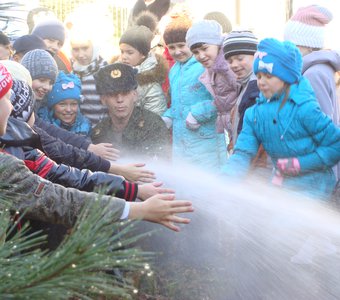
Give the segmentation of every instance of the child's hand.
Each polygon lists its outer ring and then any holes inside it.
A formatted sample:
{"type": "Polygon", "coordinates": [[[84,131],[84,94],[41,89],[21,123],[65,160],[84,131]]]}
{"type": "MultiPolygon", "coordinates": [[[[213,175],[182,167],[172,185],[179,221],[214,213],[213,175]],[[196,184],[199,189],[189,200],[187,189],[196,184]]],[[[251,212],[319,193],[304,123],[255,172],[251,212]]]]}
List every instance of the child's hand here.
{"type": "Polygon", "coordinates": [[[156,177],[155,176],[154,172],[144,169],[145,163],[133,163],[135,164],[119,165],[115,164],[111,164],[111,166],[109,170],[110,173],[123,176],[126,180],[139,183],[150,183],[154,181],[156,177]]]}
{"type": "Polygon", "coordinates": [[[182,213],[193,212],[192,203],[188,201],[178,200],[174,200],[175,196],[174,194],[159,194],[147,199],[145,202],[131,202],[130,205],[129,219],[140,219],[152,222],[161,224],[166,227],[177,232],[181,229],[173,223],[184,224],[188,224],[190,221],[190,219],[177,216],[176,214],[182,213]]]}
{"type": "Polygon", "coordinates": [[[145,200],[155,195],[159,194],[163,194],[167,193],[174,194],[175,192],[173,189],[163,188],[160,187],[164,184],[160,182],[156,182],[158,183],[154,183],[141,185],[138,186],[138,191],[137,198],[138,198],[144,201],[145,200]]]}
{"type": "Polygon", "coordinates": [[[278,159],[276,165],[281,174],[286,175],[292,176],[296,176],[299,174],[300,170],[300,164],[297,158],[281,158],[283,159],[278,159]]]}
{"type": "Polygon", "coordinates": [[[120,151],[116,149],[109,143],[102,143],[98,144],[90,144],[88,148],[88,151],[90,151],[103,158],[109,160],[114,161],[118,159],[120,151]]]}

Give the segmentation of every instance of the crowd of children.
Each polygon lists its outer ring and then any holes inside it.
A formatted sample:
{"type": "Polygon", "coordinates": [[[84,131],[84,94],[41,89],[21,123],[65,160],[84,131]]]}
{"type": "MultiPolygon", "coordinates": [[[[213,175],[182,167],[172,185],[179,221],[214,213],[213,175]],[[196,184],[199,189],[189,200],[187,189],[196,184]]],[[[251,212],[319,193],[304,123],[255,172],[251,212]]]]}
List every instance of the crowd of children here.
{"type": "Polygon", "coordinates": [[[146,169],[144,162],[121,165],[112,162],[120,157],[157,159],[166,158],[179,166],[182,161],[234,179],[241,179],[251,171],[263,166],[268,172],[254,174],[267,176],[268,182],[326,200],[336,194],[340,156],[339,101],[336,97],[335,73],[340,70],[340,57],[337,52],[323,49],[324,27],[333,17],[326,8],[314,5],[301,8],[287,23],[283,41],[267,38],[259,41],[250,30],[233,30],[226,17],[221,21],[221,13],[213,12],[201,20],[195,20],[185,11],[171,10],[168,3],[164,13],[151,16],[153,5],[149,6],[142,1],[138,1],[130,17],[129,26],[122,34],[119,42],[120,54],[107,63],[100,54],[100,46],[92,36],[75,26],[69,36],[70,57],[67,59],[61,50],[65,42],[66,30],[62,22],[55,20],[41,22],[34,27],[31,34],[19,37],[10,49],[4,36],[0,36],[1,52],[0,73],[0,142],[2,146],[0,180],[10,184],[10,191],[31,195],[18,201],[16,209],[29,208],[27,217],[71,226],[86,198],[90,200],[97,196],[92,193],[97,186],[107,186],[106,195],[100,199],[118,212],[117,218],[139,218],[160,223],[174,230],[180,229],[173,223],[189,223],[188,219],[175,214],[192,211],[191,202],[174,200],[174,191],[155,181],[155,173],[146,169]],[[169,20],[163,32],[158,32],[157,23],[168,10],[169,20]],[[158,33],[163,37],[161,43],[155,37],[158,33]],[[145,201],[140,203],[133,202],[137,197],[145,201]]]}

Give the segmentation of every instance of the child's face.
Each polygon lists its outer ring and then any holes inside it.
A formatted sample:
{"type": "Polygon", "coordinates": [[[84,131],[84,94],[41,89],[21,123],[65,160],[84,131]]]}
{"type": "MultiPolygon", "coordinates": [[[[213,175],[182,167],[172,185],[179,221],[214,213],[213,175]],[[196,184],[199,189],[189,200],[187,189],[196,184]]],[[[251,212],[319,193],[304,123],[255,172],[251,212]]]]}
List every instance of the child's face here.
{"type": "Polygon", "coordinates": [[[10,115],[13,109],[13,107],[10,101],[10,96],[12,92],[11,91],[13,90],[9,90],[8,93],[3,96],[0,100],[0,136],[2,136],[6,131],[8,118],[10,115]]]}
{"type": "Polygon", "coordinates": [[[121,54],[120,58],[122,63],[125,63],[129,65],[134,67],[139,65],[145,58],[145,56],[136,49],[131,46],[123,43],[119,45],[121,53],[121,54]]]}
{"type": "Polygon", "coordinates": [[[8,45],[4,45],[0,44],[0,60],[6,60],[10,59],[12,51],[11,52],[11,48],[10,44],[8,45]]]}
{"type": "Polygon", "coordinates": [[[78,108],[78,101],[74,99],[66,99],[54,105],[53,110],[54,108],[54,114],[55,118],[60,119],[63,123],[67,124],[71,124],[70,125],[74,123],[76,119],[78,108]]]}
{"type": "Polygon", "coordinates": [[[192,52],[197,60],[198,61],[206,68],[209,68],[213,66],[217,56],[218,56],[219,50],[221,48],[217,45],[208,44],[204,44],[200,47],[196,48],[192,50],[192,52]]]}
{"type": "Polygon", "coordinates": [[[90,41],[86,42],[73,42],[71,43],[71,47],[72,57],[81,65],[85,66],[89,65],[92,61],[93,53],[93,47],[90,41]]]}
{"type": "Polygon", "coordinates": [[[175,60],[181,63],[183,63],[187,61],[187,60],[191,58],[192,54],[189,47],[187,46],[185,42],[178,42],[180,43],[176,43],[168,44],[167,46],[170,54],[173,58],[175,60]]]}
{"type": "Polygon", "coordinates": [[[53,85],[52,80],[51,80],[47,78],[40,78],[32,80],[32,88],[36,98],[36,100],[43,100],[43,99],[46,95],[48,93],[51,91],[53,85]]]}
{"type": "Polygon", "coordinates": [[[61,42],[61,41],[53,39],[44,39],[44,42],[47,48],[47,50],[51,51],[53,54],[57,54],[62,47],[63,46],[61,42]]]}
{"type": "Polygon", "coordinates": [[[227,60],[229,64],[231,69],[235,74],[237,78],[238,79],[242,79],[249,75],[252,71],[253,67],[253,63],[254,57],[253,55],[239,54],[241,55],[236,55],[230,56],[227,60]]]}
{"type": "Polygon", "coordinates": [[[259,72],[257,75],[257,84],[259,89],[262,93],[266,99],[270,99],[275,94],[280,93],[283,89],[285,84],[282,80],[277,77],[270,74],[259,72]]]}

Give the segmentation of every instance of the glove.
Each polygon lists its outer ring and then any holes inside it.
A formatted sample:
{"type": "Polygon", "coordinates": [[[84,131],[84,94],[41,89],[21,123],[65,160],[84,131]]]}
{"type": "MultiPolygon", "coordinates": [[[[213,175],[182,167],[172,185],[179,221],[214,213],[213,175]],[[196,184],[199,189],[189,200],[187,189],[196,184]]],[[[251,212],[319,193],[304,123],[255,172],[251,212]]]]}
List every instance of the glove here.
{"type": "Polygon", "coordinates": [[[162,117],[162,119],[166,125],[166,126],[169,130],[172,126],[172,122],[173,123],[172,119],[168,117],[162,117]]]}
{"type": "Polygon", "coordinates": [[[297,158],[285,158],[281,159],[278,159],[277,162],[276,166],[280,173],[284,175],[292,176],[296,176],[299,174],[300,170],[300,164],[297,158]]]}
{"type": "Polygon", "coordinates": [[[186,119],[186,127],[191,130],[198,130],[201,125],[200,125],[190,112],[189,113],[186,119]]]}

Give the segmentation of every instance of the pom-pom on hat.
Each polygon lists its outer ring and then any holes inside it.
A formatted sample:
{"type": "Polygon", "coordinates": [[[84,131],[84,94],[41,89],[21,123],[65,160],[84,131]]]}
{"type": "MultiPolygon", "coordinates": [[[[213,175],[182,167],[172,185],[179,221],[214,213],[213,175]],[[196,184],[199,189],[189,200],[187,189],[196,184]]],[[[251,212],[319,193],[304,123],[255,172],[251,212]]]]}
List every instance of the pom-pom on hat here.
{"type": "Polygon", "coordinates": [[[276,39],[272,38],[266,38],[261,41],[258,46],[258,51],[255,53],[253,67],[255,75],[260,72],[270,74],[277,77],[283,81],[287,83],[292,84],[296,82],[300,79],[301,75],[302,67],[302,57],[300,52],[298,48],[292,43],[288,41],[282,42],[276,39]]]}
{"type": "Polygon", "coordinates": [[[52,108],[56,104],[64,100],[68,99],[72,99],[76,100],[80,103],[81,95],[81,82],[78,76],[74,74],[67,74],[66,75],[64,71],[60,71],[55,82],[51,91],[48,95],[47,104],[48,108],[52,108]]]}
{"type": "Polygon", "coordinates": [[[299,46],[303,46],[311,48],[315,48],[320,49],[324,47],[325,25],[331,21],[333,17],[331,12],[326,8],[321,6],[315,5],[309,5],[311,6],[301,7],[297,11],[287,23],[285,27],[284,34],[284,40],[290,41],[299,46]]]}
{"type": "Polygon", "coordinates": [[[258,41],[254,34],[250,31],[231,31],[225,38],[223,42],[223,51],[225,59],[227,59],[232,56],[235,55],[245,54],[248,55],[254,55],[257,50],[258,41]]]}
{"type": "Polygon", "coordinates": [[[186,37],[186,42],[189,48],[191,48],[196,44],[202,43],[207,44],[217,45],[221,45],[223,41],[222,30],[221,25],[217,22],[213,20],[200,20],[202,21],[195,22],[192,26],[187,32],[186,37]]]}
{"type": "Polygon", "coordinates": [[[13,80],[11,75],[7,69],[4,65],[0,64],[0,100],[7,94],[10,89],[11,89],[13,80]]]}
{"type": "Polygon", "coordinates": [[[47,51],[40,49],[36,49],[26,53],[21,60],[21,64],[28,69],[30,73],[33,80],[41,78],[47,78],[54,82],[57,76],[58,70],[57,64],[52,56],[47,51]]]}
{"type": "Polygon", "coordinates": [[[134,26],[126,30],[123,34],[120,39],[119,44],[127,44],[136,49],[142,54],[146,57],[150,51],[151,47],[151,42],[154,36],[150,29],[145,26],[141,25],[142,26],[134,26]]]}
{"type": "Polygon", "coordinates": [[[100,68],[98,72],[94,74],[96,85],[97,92],[101,95],[122,93],[137,89],[138,84],[137,82],[136,75],[137,71],[129,65],[122,63],[114,63],[100,68]]]}
{"type": "Polygon", "coordinates": [[[32,34],[34,34],[38,36],[43,39],[52,39],[57,40],[64,44],[65,38],[65,28],[62,22],[56,19],[48,19],[50,20],[45,20],[38,23],[33,29],[32,34]]]}
{"type": "Polygon", "coordinates": [[[35,99],[34,93],[31,87],[24,81],[14,79],[12,89],[13,93],[11,97],[11,102],[13,106],[13,111],[12,109],[11,115],[15,118],[27,122],[30,118],[32,114],[34,109],[35,99]]]}
{"type": "Polygon", "coordinates": [[[186,42],[186,36],[187,32],[191,26],[192,24],[191,20],[188,17],[184,16],[180,16],[174,18],[169,22],[164,31],[163,35],[163,39],[166,45],[176,43],[186,42]]]}
{"type": "Polygon", "coordinates": [[[13,46],[15,53],[20,53],[25,54],[30,51],[36,49],[41,49],[46,50],[47,48],[44,42],[39,36],[30,34],[29,35],[25,35],[20,37],[14,41],[13,46]]]}

